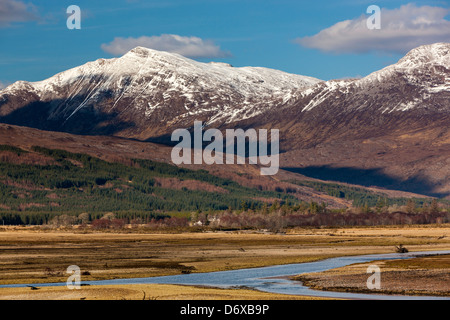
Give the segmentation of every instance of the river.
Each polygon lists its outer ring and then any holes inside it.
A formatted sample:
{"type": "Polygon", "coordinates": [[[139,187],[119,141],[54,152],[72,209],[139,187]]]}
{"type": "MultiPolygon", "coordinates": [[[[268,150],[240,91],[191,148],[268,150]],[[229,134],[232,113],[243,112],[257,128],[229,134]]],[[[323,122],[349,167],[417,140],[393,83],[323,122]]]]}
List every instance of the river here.
{"type": "MultiPolygon", "coordinates": [[[[340,257],[307,263],[282,265],[258,268],[244,269],[207,273],[197,273],[169,276],[145,278],[123,279],[83,282],[84,285],[119,285],[142,284],[168,284],[181,285],[204,286],[223,288],[239,288],[243,287],[272,293],[307,296],[352,299],[389,300],[450,300],[450,297],[434,297],[404,296],[332,292],[313,290],[304,286],[300,282],[291,280],[288,277],[308,273],[319,272],[342,267],[357,263],[365,263],[380,260],[407,259],[413,258],[417,256],[443,254],[450,254],[450,251],[435,251],[431,252],[418,252],[403,254],[384,254],[340,257]]],[[[65,283],[53,284],[32,284],[36,287],[61,286],[67,285],[65,283]]],[[[23,287],[30,285],[22,284],[20,285],[2,285],[0,288],[23,287]]],[[[381,272],[381,283],[383,281],[381,272]]]]}

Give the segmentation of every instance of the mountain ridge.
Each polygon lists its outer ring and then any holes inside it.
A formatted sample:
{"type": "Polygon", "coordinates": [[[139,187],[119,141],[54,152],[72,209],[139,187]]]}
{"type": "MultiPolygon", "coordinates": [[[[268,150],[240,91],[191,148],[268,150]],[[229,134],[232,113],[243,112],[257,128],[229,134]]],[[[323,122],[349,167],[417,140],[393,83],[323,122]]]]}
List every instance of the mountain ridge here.
{"type": "MultiPolygon", "coordinates": [[[[77,133],[84,133],[63,126],[78,112],[84,113],[103,114],[110,118],[118,118],[118,123],[139,119],[142,133],[135,136],[135,132],[124,132],[124,136],[146,140],[154,134],[142,128],[146,122],[151,125],[163,121],[167,122],[166,127],[187,126],[196,119],[217,126],[242,121],[282,109],[302,105],[302,112],[311,111],[317,106],[350,96],[361,96],[359,103],[344,101],[341,106],[348,105],[352,108],[363,109],[374,96],[386,94],[391,95],[392,81],[396,81],[397,95],[409,89],[409,99],[402,99],[393,106],[385,106],[381,113],[410,110],[439,93],[447,100],[450,89],[449,67],[450,63],[450,44],[439,43],[413,49],[397,63],[357,80],[334,80],[326,81],[259,67],[247,67],[237,68],[221,63],[203,63],[188,59],[180,55],[138,47],[133,49],[120,58],[100,59],[60,73],[48,79],[34,83],[19,81],[0,91],[0,116],[6,115],[28,103],[47,103],[47,120],[61,122],[65,124],[55,130],[77,133]],[[435,76],[424,83],[420,77],[433,71],[435,76]],[[8,99],[13,99],[17,96],[24,101],[8,103],[8,99]],[[425,69],[417,73],[417,65],[425,69]]],[[[440,103],[440,111],[448,112],[448,108],[440,103]]],[[[55,129],[45,125],[40,129],[55,129]]]]}
{"type": "MultiPolygon", "coordinates": [[[[306,87],[322,81],[314,78],[290,74],[281,71],[257,67],[234,68],[224,64],[213,63],[205,64],[174,54],[138,47],[121,57],[107,60],[99,59],[61,73],[43,81],[32,83],[20,81],[4,89],[0,95],[16,94],[26,91],[34,95],[42,102],[61,100],[58,106],[51,106],[48,119],[57,118],[66,122],[84,107],[88,108],[92,105],[104,103],[108,113],[118,109],[120,114],[130,107],[147,119],[162,109],[172,107],[180,119],[187,115],[222,114],[218,119],[213,117],[209,122],[214,122],[224,118],[230,122],[237,117],[236,110],[240,114],[241,119],[267,108],[266,98],[279,101],[300,87],[306,87]],[[232,104],[246,106],[249,110],[237,110],[232,104]]],[[[167,120],[163,109],[159,115],[162,120],[167,120]]],[[[169,121],[176,122],[176,118],[169,121]]]]}

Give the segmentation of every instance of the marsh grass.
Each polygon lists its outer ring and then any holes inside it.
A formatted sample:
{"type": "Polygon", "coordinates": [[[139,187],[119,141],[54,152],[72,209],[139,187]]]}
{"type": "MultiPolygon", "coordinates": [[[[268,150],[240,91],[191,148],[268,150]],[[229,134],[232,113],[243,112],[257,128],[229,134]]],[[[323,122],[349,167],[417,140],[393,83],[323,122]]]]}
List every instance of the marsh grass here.
{"type": "Polygon", "coordinates": [[[413,251],[450,249],[450,226],[435,227],[387,228],[351,228],[339,229],[311,228],[290,230],[286,235],[280,235],[237,232],[164,234],[122,233],[76,233],[72,232],[28,230],[22,228],[6,230],[0,233],[0,284],[39,283],[66,282],[68,275],[65,270],[71,265],[78,265],[82,272],[90,272],[81,276],[83,281],[162,276],[189,273],[221,271],[284,264],[310,262],[338,256],[395,252],[395,246],[400,242],[413,251]]]}

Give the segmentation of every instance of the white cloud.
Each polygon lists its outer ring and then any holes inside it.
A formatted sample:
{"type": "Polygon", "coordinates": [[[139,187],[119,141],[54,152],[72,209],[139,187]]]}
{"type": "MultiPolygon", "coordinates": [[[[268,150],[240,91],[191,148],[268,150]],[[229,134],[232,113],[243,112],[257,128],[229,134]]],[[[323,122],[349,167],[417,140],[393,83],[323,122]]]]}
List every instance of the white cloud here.
{"type": "Polygon", "coordinates": [[[156,50],[177,53],[184,56],[192,58],[220,58],[230,56],[230,54],[221,50],[212,40],[206,40],[196,37],[185,37],[177,35],[164,34],[160,36],[144,36],[137,38],[115,38],[110,44],[102,44],[101,48],[106,52],[115,55],[122,55],[134,48],[140,46],[156,50]]]}
{"type": "Polygon", "coordinates": [[[325,52],[344,53],[362,53],[373,52],[400,53],[404,54],[412,49],[422,45],[440,42],[450,42],[450,21],[444,19],[450,12],[450,8],[435,7],[427,6],[418,7],[413,4],[408,4],[392,10],[384,9],[381,10],[381,30],[369,30],[366,23],[369,15],[364,15],[356,19],[339,22],[313,36],[300,38],[296,39],[295,42],[305,47],[318,49],[325,52]]]}
{"type": "Polygon", "coordinates": [[[0,0],[0,27],[10,26],[9,25],[14,22],[18,22],[35,21],[39,19],[39,16],[36,8],[33,4],[15,0],[0,0]]]}

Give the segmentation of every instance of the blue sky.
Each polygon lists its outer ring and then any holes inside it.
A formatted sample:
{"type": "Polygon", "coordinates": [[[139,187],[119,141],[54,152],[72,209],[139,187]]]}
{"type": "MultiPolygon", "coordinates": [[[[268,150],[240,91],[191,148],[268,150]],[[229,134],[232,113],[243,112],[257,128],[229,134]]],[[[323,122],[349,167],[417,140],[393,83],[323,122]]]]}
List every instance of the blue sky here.
{"type": "Polygon", "coordinates": [[[396,62],[413,46],[435,42],[450,42],[450,1],[345,0],[341,1],[323,0],[310,1],[214,0],[170,0],[166,1],[122,0],[99,1],[95,0],[47,1],[31,0],[0,0],[0,87],[18,80],[39,81],[65,70],[99,58],[111,58],[122,54],[119,47],[125,43],[155,45],[155,49],[166,48],[168,40],[174,45],[183,46],[197,40],[195,50],[205,50],[194,58],[201,61],[224,61],[237,67],[246,66],[261,66],[319,78],[324,80],[363,76],[396,62]],[[364,32],[360,34],[349,26],[335,25],[341,21],[351,20],[355,23],[370,16],[366,12],[369,5],[377,5],[382,8],[382,28],[377,35],[364,32]],[[66,26],[67,15],[66,10],[69,5],[77,5],[82,9],[81,30],[69,30],[66,26]],[[177,35],[171,39],[167,35],[177,35]]]}

